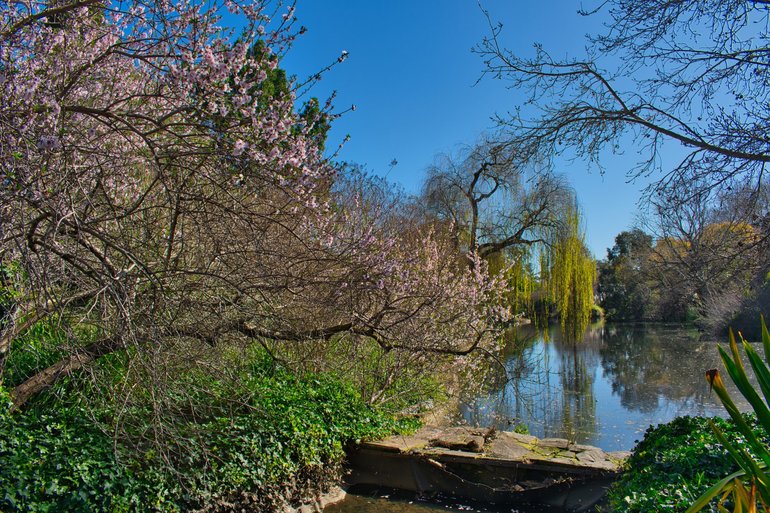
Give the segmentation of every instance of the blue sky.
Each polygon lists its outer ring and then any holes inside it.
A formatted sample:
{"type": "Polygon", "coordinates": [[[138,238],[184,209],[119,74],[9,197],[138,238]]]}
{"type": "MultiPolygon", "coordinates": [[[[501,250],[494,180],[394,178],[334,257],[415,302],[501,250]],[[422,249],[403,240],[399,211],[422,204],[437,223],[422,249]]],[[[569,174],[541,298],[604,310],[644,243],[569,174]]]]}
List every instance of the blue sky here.
{"type": "MultiPolygon", "coordinates": [[[[490,30],[476,0],[298,0],[296,15],[307,29],[281,64],[289,73],[304,79],[336,59],[343,50],[350,52],[347,60],[327,73],[311,93],[324,100],[333,90],[337,90],[336,107],[339,112],[354,104],[357,108],[335,121],[327,147],[334,149],[348,133],[351,137],[338,158],[366,165],[368,169],[402,185],[409,192],[418,193],[425,170],[438,152],[450,152],[463,143],[473,143],[481,133],[494,128],[493,115],[511,110],[526,99],[519,92],[506,89],[503,83],[486,78],[477,84],[483,68],[482,59],[470,51],[490,30]],[[389,164],[394,157],[399,164],[391,170],[389,164]]],[[[583,162],[559,162],[556,169],[567,176],[576,191],[584,214],[588,245],[596,257],[603,259],[616,234],[634,224],[641,182],[629,184],[625,173],[636,163],[636,151],[630,147],[624,156],[607,156],[604,176],[583,162]]],[[[534,42],[540,43],[556,57],[583,54],[584,34],[601,30],[601,18],[579,16],[580,3],[558,0],[547,2],[503,0],[486,0],[483,5],[504,25],[503,40],[506,46],[520,52],[531,52],[534,42]]]]}

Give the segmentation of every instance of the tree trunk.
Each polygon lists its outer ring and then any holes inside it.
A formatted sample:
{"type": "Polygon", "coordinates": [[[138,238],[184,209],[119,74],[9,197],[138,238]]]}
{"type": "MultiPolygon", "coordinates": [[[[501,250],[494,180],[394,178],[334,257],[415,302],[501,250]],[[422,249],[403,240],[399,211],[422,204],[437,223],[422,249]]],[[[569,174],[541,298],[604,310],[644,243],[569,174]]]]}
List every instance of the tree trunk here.
{"type": "Polygon", "coordinates": [[[122,340],[117,338],[107,338],[78,349],[75,353],[59,361],[34,375],[11,390],[10,394],[13,404],[12,410],[16,410],[23,406],[30,398],[51,386],[59,379],[81,368],[100,357],[118,350],[124,347],[122,340]]]}

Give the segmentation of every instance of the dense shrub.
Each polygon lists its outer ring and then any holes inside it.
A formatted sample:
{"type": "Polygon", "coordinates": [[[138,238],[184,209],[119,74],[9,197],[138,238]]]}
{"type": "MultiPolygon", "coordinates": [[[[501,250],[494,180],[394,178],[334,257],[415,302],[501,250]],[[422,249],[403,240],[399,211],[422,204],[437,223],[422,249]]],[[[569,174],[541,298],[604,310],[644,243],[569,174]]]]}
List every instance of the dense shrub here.
{"type": "Polygon", "coordinates": [[[343,445],[357,439],[382,436],[391,432],[409,428],[413,421],[397,421],[370,408],[351,387],[330,376],[322,375],[298,376],[258,359],[247,382],[248,402],[240,412],[187,420],[185,450],[161,456],[151,447],[115,438],[108,431],[108,420],[116,414],[106,407],[101,411],[84,407],[76,401],[59,402],[52,409],[49,396],[45,414],[35,409],[10,414],[7,394],[1,389],[0,426],[0,511],[178,511],[243,503],[268,508],[284,496],[300,495],[309,483],[319,484],[343,457],[343,445]]]}
{"type": "Polygon", "coordinates": [[[118,511],[139,510],[143,504],[151,504],[149,486],[117,460],[110,438],[88,421],[89,417],[77,407],[63,408],[57,415],[9,415],[5,403],[0,422],[0,509],[10,511],[58,512],[65,511],[118,511]]]}
{"type": "MultiPolygon", "coordinates": [[[[627,469],[610,491],[609,500],[613,511],[633,513],[672,512],[684,512],[706,490],[725,476],[736,470],[737,466],[725,451],[714,435],[707,419],[699,417],[680,417],[669,423],[648,428],[642,441],[638,443],[627,463],[627,469]]],[[[731,420],[713,419],[719,428],[725,432],[730,440],[740,440],[740,436],[731,420]]],[[[767,434],[750,418],[751,422],[760,439],[770,440],[767,434]]]]}

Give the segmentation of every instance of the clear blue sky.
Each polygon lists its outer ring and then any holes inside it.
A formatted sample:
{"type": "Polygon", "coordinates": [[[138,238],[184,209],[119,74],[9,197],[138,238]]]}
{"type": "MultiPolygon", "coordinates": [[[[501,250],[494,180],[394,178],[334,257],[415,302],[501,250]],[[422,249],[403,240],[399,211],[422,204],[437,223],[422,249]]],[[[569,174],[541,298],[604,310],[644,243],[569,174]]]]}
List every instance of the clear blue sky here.
{"type": "MultiPolygon", "coordinates": [[[[482,59],[470,51],[489,31],[476,0],[298,0],[296,15],[309,32],[300,37],[281,65],[301,80],[335,60],[342,50],[349,52],[349,59],[326,74],[312,94],[323,100],[335,89],[338,112],[354,104],[358,108],[335,121],[327,146],[333,150],[348,133],[351,137],[338,158],[366,165],[370,171],[384,176],[392,159],[399,161],[387,176],[410,192],[418,192],[426,169],[437,153],[451,151],[461,144],[474,142],[483,131],[493,129],[492,115],[509,111],[524,100],[523,95],[505,88],[503,83],[486,78],[476,85],[483,67],[482,59]]],[[[559,164],[556,169],[567,176],[576,191],[583,210],[589,247],[597,258],[603,258],[617,233],[633,225],[641,183],[627,183],[626,173],[636,161],[636,153],[631,147],[624,157],[615,157],[603,163],[608,172],[603,176],[583,162],[559,164]]],[[[549,2],[486,0],[483,5],[504,25],[503,40],[507,47],[530,53],[534,42],[542,43],[554,56],[582,55],[585,34],[601,30],[600,19],[578,16],[579,3],[563,0],[549,2]]]]}

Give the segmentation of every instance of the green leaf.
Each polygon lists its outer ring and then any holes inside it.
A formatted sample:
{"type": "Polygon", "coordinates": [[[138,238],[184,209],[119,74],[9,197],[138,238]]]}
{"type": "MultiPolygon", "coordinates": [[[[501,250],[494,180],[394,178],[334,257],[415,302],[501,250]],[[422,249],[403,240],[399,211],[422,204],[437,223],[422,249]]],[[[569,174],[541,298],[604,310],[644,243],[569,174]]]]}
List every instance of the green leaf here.
{"type": "Polygon", "coordinates": [[[702,495],[687,509],[685,513],[695,513],[700,511],[706,507],[711,501],[719,495],[725,493],[725,492],[729,494],[732,490],[733,483],[736,479],[740,479],[745,476],[745,472],[742,469],[729,475],[718,482],[711,487],[702,495]]]}
{"type": "Polygon", "coordinates": [[[770,364],[770,334],[768,331],[765,321],[764,316],[760,314],[761,327],[763,348],[765,357],[768,364],[770,364]]]}
{"type": "MultiPolygon", "coordinates": [[[[765,404],[761,399],[748,381],[742,366],[732,361],[723,349],[719,347],[719,351],[725,367],[736,385],[755,410],[760,422],[766,429],[770,428],[770,412],[765,404]]],[[[762,443],[758,440],[753,431],[747,424],[741,412],[732,400],[721,379],[711,379],[712,389],[715,391],[728,412],[757,455],[768,465],[770,465],[770,454],[762,443]]],[[[731,337],[731,346],[735,343],[735,339],[731,337]]]]}
{"type": "Polygon", "coordinates": [[[770,370],[754,348],[748,343],[744,342],[744,348],[761,390],[765,399],[765,403],[770,402],[770,370]]]}

